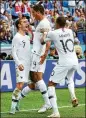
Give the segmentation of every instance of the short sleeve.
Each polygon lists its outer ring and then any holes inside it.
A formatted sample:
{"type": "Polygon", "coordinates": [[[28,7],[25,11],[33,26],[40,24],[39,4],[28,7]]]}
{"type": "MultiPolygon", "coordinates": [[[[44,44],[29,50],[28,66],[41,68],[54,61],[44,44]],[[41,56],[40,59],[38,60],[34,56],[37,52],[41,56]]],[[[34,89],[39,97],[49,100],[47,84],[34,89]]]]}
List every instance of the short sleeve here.
{"type": "Polygon", "coordinates": [[[47,34],[45,41],[45,42],[48,41],[53,41],[53,31],[49,31],[47,34]]]}

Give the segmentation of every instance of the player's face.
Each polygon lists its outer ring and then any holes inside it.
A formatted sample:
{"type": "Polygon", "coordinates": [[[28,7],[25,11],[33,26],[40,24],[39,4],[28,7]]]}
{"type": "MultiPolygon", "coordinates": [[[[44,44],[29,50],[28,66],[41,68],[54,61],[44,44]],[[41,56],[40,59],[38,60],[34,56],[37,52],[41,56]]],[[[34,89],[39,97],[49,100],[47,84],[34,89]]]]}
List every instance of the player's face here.
{"type": "Polygon", "coordinates": [[[26,19],[22,19],[20,24],[20,28],[24,31],[26,31],[24,32],[28,31],[28,27],[29,23],[27,19],[25,18],[26,19]]]}
{"type": "Polygon", "coordinates": [[[33,8],[32,10],[32,14],[33,16],[36,20],[40,20],[39,19],[40,12],[36,12],[33,8]]]}

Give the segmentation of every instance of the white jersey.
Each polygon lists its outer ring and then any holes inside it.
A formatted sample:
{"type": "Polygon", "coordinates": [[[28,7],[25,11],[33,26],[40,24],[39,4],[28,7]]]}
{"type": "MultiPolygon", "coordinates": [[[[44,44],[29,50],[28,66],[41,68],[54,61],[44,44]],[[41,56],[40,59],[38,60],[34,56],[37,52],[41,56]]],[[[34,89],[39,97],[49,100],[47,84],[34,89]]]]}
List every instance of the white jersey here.
{"type": "Polygon", "coordinates": [[[35,32],[34,33],[33,46],[32,52],[34,52],[39,55],[40,55],[44,54],[46,45],[41,45],[40,40],[42,36],[41,29],[46,29],[44,30],[48,29],[51,30],[50,23],[47,18],[43,18],[45,19],[41,20],[36,28],[35,32]]]}
{"type": "Polygon", "coordinates": [[[67,29],[65,28],[63,29],[62,28],[52,31],[48,32],[47,38],[44,40],[47,41],[52,40],[53,41],[59,56],[59,64],[66,66],[67,65],[68,66],[73,65],[77,65],[78,64],[78,60],[76,54],[74,50],[74,40],[73,33],[71,29],[67,29]]]}
{"type": "Polygon", "coordinates": [[[30,50],[30,40],[28,36],[26,35],[24,36],[19,33],[16,33],[16,34],[13,39],[12,42],[12,54],[16,64],[17,65],[23,64],[27,66],[28,65],[29,67],[30,59],[30,53],[31,55],[30,50]]]}

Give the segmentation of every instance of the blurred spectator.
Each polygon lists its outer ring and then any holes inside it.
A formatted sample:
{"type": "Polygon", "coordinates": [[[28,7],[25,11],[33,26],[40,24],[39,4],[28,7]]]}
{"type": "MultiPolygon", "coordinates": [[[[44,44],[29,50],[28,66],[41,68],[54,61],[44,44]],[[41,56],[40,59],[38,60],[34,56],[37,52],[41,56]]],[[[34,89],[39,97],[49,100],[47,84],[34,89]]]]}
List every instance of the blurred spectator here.
{"type": "Polygon", "coordinates": [[[84,56],[86,60],[86,50],[84,50],[84,56]]]}
{"type": "Polygon", "coordinates": [[[20,13],[19,11],[18,16],[15,20],[15,23],[18,19],[22,19],[23,15],[21,11],[20,13]]]}
{"type": "Polygon", "coordinates": [[[53,6],[52,1],[44,0],[44,1],[43,5],[45,9],[49,9],[49,10],[53,9],[53,6]]]}
{"type": "Polygon", "coordinates": [[[7,54],[4,52],[2,53],[0,53],[0,60],[6,60],[6,58],[7,54]]]}
{"type": "Polygon", "coordinates": [[[22,12],[19,12],[18,15],[18,19],[16,20],[21,19],[22,19],[22,15],[23,17],[22,12]]]}
{"type": "Polygon", "coordinates": [[[66,18],[66,26],[71,29],[74,28],[72,26],[73,22],[73,18],[74,17],[70,16],[65,15],[64,17],[66,18]]]}
{"type": "Polygon", "coordinates": [[[16,0],[15,5],[15,12],[17,13],[21,12],[21,9],[22,1],[18,0],[16,0]]]}
{"type": "Polygon", "coordinates": [[[56,50],[54,46],[51,46],[50,48],[50,52],[47,57],[47,59],[59,59],[58,55],[56,55],[56,50]]]}
{"type": "Polygon", "coordinates": [[[65,14],[68,12],[68,1],[66,0],[62,0],[62,7],[65,14]]]}
{"type": "Polygon", "coordinates": [[[3,14],[4,16],[4,20],[8,21],[8,19],[9,15],[7,11],[5,10],[3,14]]]}
{"type": "Polygon", "coordinates": [[[80,20],[80,10],[79,9],[75,9],[75,13],[73,15],[75,23],[76,22],[80,20]]]}
{"type": "Polygon", "coordinates": [[[0,42],[11,43],[12,38],[12,34],[9,24],[5,21],[7,20],[1,20],[0,23],[0,27],[1,25],[0,30],[0,42]]]}
{"type": "Polygon", "coordinates": [[[83,8],[85,8],[85,0],[76,0],[77,2],[77,7],[78,9],[83,8]]]}
{"type": "Polygon", "coordinates": [[[35,20],[31,14],[31,6],[33,6],[33,4],[31,3],[38,4],[42,4],[45,8],[45,14],[49,20],[53,31],[55,23],[55,21],[58,16],[63,16],[65,17],[67,22],[66,21],[66,26],[67,28],[71,28],[73,30],[75,39],[75,45],[84,44],[86,44],[86,26],[85,17],[86,13],[85,12],[85,8],[86,2],[83,0],[68,0],[70,1],[64,0],[31,0],[9,0],[3,1],[5,0],[0,0],[0,4],[1,8],[0,13],[0,43],[4,42],[6,44],[11,44],[12,40],[12,37],[15,35],[16,31],[15,25],[14,25],[16,20],[26,16],[28,19],[31,25],[28,26],[28,35],[30,36],[31,40],[31,44],[33,44],[33,40],[34,32],[35,28],[39,22],[35,20]]]}
{"type": "Polygon", "coordinates": [[[79,45],[75,45],[74,48],[78,59],[83,59],[84,58],[81,46],[79,45]]]}
{"type": "Polygon", "coordinates": [[[21,8],[22,14],[23,14],[28,17],[29,20],[31,12],[30,3],[29,5],[28,0],[22,0],[22,3],[21,8]]]}
{"type": "Polygon", "coordinates": [[[76,29],[77,33],[77,36],[80,42],[80,44],[86,44],[86,23],[84,19],[82,17],[76,24],[77,31],[76,29]]]}
{"type": "Polygon", "coordinates": [[[13,58],[11,54],[7,56],[6,59],[7,60],[13,60],[13,58]]]}
{"type": "Polygon", "coordinates": [[[72,16],[74,14],[76,5],[76,1],[74,0],[69,0],[68,3],[69,10],[72,16]]]}
{"type": "Polygon", "coordinates": [[[0,12],[4,12],[5,10],[4,5],[4,1],[2,0],[0,0],[0,12]]]}

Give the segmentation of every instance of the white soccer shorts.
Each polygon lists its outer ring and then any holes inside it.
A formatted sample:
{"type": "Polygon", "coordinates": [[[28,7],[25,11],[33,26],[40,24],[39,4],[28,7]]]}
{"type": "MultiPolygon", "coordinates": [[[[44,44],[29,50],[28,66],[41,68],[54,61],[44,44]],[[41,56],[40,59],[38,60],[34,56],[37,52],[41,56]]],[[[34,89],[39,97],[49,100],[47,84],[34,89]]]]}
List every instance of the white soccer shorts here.
{"type": "Polygon", "coordinates": [[[31,66],[30,70],[34,72],[40,72],[44,73],[46,65],[46,59],[43,64],[40,64],[40,56],[36,54],[32,53],[31,60],[31,66]]]}
{"type": "Polygon", "coordinates": [[[59,83],[64,79],[67,77],[68,81],[73,81],[70,79],[74,79],[72,78],[75,71],[76,69],[77,71],[77,65],[75,66],[76,65],[72,66],[64,66],[57,64],[54,68],[51,74],[49,81],[51,81],[55,83],[59,83]]]}
{"type": "Polygon", "coordinates": [[[29,74],[29,70],[28,66],[24,66],[24,70],[22,71],[20,71],[17,67],[16,70],[16,83],[22,82],[27,83],[31,83],[32,81],[31,82],[29,74]]]}

